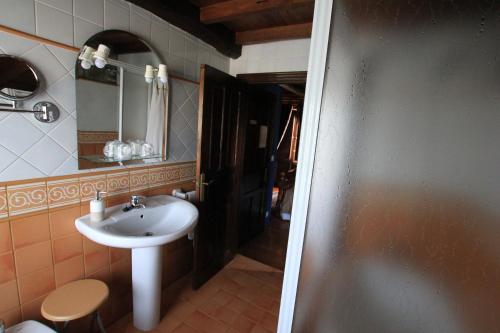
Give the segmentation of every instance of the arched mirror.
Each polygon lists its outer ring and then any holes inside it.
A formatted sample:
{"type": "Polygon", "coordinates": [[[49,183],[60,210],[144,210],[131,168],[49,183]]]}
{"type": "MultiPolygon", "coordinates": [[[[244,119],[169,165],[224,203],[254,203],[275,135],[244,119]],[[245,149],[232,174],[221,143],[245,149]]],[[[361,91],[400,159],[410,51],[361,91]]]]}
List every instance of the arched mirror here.
{"type": "Polygon", "coordinates": [[[40,85],[39,78],[34,68],[29,64],[23,60],[17,57],[8,55],[0,55],[0,81],[0,97],[12,101],[19,101],[28,99],[34,96],[39,88],[40,85]]]}
{"type": "MultiPolygon", "coordinates": [[[[78,142],[79,165],[80,169],[108,167],[117,161],[103,157],[103,149],[106,143],[115,140],[125,142],[135,140],[145,140],[148,122],[148,106],[151,100],[152,90],[152,85],[145,82],[144,76],[146,64],[156,66],[161,62],[160,56],[145,42],[130,32],[116,30],[107,30],[92,36],[84,45],[97,50],[101,44],[110,49],[107,64],[102,68],[96,64],[89,66],[82,66],[82,60],[77,58],[75,69],[78,142]]],[[[155,147],[156,152],[153,158],[166,159],[166,141],[162,147],[155,147]]],[[[126,161],[120,161],[121,164],[144,163],[143,159],[138,158],[126,161]]]]}

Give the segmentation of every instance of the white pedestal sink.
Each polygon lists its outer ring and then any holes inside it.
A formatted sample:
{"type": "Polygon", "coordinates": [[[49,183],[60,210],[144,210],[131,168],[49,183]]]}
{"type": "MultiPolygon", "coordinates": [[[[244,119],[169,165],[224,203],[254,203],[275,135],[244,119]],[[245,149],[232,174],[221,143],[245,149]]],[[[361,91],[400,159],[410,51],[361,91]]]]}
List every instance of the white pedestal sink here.
{"type": "Polygon", "coordinates": [[[160,318],[162,257],[161,246],[187,235],[193,232],[198,219],[198,210],[194,205],[186,201],[166,195],[145,198],[145,208],[137,208],[124,212],[123,208],[127,205],[119,205],[106,209],[105,220],[96,223],[90,222],[90,215],[79,217],[75,222],[78,231],[88,238],[97,243],[112,247],[132,249],[133,316],[134,320],[134,326],[140,330],[147,331],[153,329],[158,325],[160,318]]]}

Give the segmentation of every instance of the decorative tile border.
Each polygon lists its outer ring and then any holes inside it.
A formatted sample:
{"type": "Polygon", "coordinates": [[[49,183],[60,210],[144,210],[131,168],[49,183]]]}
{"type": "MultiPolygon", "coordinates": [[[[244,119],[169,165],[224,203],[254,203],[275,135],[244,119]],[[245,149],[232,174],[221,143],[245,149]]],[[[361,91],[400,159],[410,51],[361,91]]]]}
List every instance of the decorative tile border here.
{"type": "Polygon", "coordinates": [[[108,192],[108,196],[112,196],[125,193],[163,186],[180,182],[186,182],[195,179],[195,162],[190,162],[175,164],[146,167],[142,166],[119,171],[113,170],[108,172],[102,171],[95,173],[71,175],[55,178],[27,180],[5,183],[0,185],[0,219],[44,210],[88,201],[94,198],[97,190],[108,192]]]}
{"type": "Polygon", "coordinates": [[[0,218],[3,218],[8,217],[8,213],[7,194],[6,189],[5,187],[1,187],[0,190],[0,218]]]}
{"type": "Polygon", "coordinates": [[[105,143],[109,141],[116,140],[118,139],[118,132],[110,131],[77,131],[78,144],[79,143],[105,143]]]}
{"type": "Polygon", "coordinates": [[[68,179],[64,179],[56,181],[48,181],[47,186],[48,204],[49,208],[57,207],[80,202],[80,189],[79,182],[78,178],[72,178],[68,179]]]}
{"type": "Polygon", "coordinates": [[[149,182],[151,187],[153,187],[162,186],[167,184],[166,168],[164,167],[155,167],[150,169],[149,170],[149,182]]]}
{"type": "Polygon", "coordinates": [[[193,165],[189,164],[190,165],[187,165],[179,167],[180,180],[190,180],[195,178],[196,174],[196,166],[194,163],[193,165]]]}
{"type": "Polygon", "coordinates": [[[106,174],[101,175],[82,177],[79,178],[80,188],[80,199],[82,202],[92,200],[96,195],[97,190],[102,191],[100,192],[105,192],[107,188],[106,183],[106,174]]]}
{"type": "Polygon", "coordinates": [[[167,167],[166,170],[166,177],[167,183],[174,183],[179,181],[180,177],[180,168],[178,167],[167,167]]]}
{"type": "Polygon", "coordinates": [[[136,191],[143,190],[149,188],[149,173],[148,169],[143,169],[141,170],[131,171],[130,174],[130,191],[136,191]]]}
{"type": "Polygon", "coordinates": [[[130,188],[130,178],[129,180],[130,175],[128,171],[123,172],[117,172],[111,173],[106,175],[107,185],[107,191],[109,197],[115,195],[129,192],[130,188]]]}
{"type": "Polygon", "coordinates": [[[18,215],[31,212],[43,210],[48,208],[47,197],[47,186],[45,182],[38,182],[36,183],[31,183],[19,185],[12,185],[7,187],[7,192],[9,212],[10,216],[18,215]]]}

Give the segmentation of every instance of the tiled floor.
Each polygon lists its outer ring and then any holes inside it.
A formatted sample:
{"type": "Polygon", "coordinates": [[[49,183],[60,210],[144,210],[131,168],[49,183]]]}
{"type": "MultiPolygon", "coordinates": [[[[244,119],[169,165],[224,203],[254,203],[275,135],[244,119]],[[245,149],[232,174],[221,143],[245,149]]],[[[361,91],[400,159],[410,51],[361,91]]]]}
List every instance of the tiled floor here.
{"type": "MultiPolygon", "coordinates": [[[[238,254],[234,260],[200,289],[195,291],[191,289],[189,279],[183,280],[165,292],[163,301],[167,304],[163,318],[159,326],[151,332],[158,333],[224,333],[263,333],[276,332],[277,320],[283,276],[283,272],[238,254]]],[[[133,327],[130,314],[108,328],[108,333],[136,333],[140,332],[133,327]]]]}

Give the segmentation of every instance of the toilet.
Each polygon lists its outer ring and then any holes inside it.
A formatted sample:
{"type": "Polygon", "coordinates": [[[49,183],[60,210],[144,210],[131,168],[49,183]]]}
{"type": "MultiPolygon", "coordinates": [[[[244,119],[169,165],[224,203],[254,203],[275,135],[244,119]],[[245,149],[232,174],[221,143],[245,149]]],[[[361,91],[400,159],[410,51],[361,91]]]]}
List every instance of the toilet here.
{"type": "Polygon", "coordinates": [[[48,327],[38,322],[32,320],[28,320],[13,326],[7,329],[6,328],[6,333],[55,333],[57,332],[48,327]]]}

